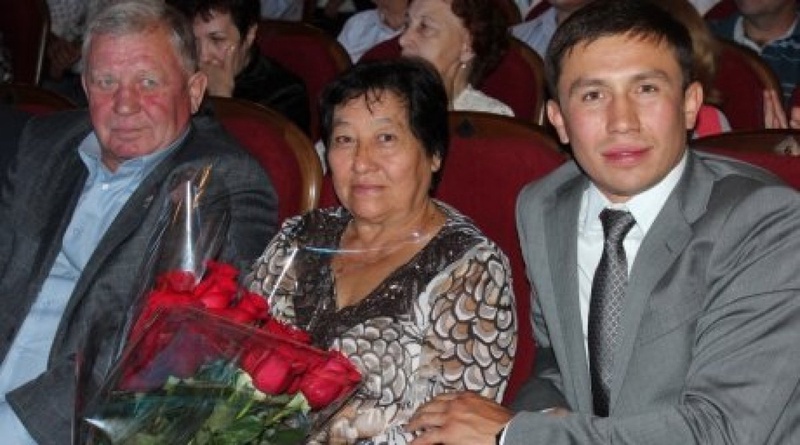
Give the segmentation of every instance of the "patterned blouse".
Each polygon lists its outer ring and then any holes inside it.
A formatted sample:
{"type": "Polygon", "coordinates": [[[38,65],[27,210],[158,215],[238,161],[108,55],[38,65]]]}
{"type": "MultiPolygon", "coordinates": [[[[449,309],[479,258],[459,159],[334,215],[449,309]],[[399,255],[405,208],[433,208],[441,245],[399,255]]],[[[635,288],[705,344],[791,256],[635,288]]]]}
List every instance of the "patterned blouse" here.
{"type": "Polygon", "coordinates": [[[269,297],[273,314],[278,318],[308,330],[317,346],[341,350],[363,372],[364,384],[348,405],[341,411],[323,434],[310,443],[406,444],[414,438],[402,427],[418,406],[444,391],[471,390],[500,401],[506,388],[516,349],[516,317],[508,260],[499,248],[479,231],[470,220],[442,202],[434,201],[447,217],[444,226],[410,261],[394,271],[358,304],[336,310],[334,277],[331,267],[332,254],[352,216],[344,208],[316,210],[288,220],[257,261],[247,281],[251,290],[269,297]]]}

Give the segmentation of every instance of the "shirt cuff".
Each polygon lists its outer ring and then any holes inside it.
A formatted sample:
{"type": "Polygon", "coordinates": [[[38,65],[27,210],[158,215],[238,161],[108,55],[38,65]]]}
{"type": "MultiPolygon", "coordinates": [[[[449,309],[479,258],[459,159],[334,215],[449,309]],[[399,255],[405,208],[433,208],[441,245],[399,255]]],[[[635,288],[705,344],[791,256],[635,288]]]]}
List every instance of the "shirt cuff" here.
{"type": "MultiPolygon", "coordinates": [[[[505,439],[507,428],[512,421],[508,421],[503,427],[496,435],[496,445],[505,445],[505,439]]],[[[555,407],[550,407],[536,412],[545,414],[550,412],[556,409],[555,407]]]]}

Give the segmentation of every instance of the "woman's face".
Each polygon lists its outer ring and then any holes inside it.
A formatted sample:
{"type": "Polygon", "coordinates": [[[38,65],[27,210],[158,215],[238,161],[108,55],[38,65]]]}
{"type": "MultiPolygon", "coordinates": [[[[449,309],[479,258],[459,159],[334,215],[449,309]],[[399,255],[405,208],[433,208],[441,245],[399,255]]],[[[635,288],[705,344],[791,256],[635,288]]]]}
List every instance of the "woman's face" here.
{"type": "Polygon", "coordinates": [[[255,39],[256,27],[252,27],[245,36],[242,36],[233,21],[230,13],[223,13],[212,10],[210,20],[206,21],[202,15],[197,15],[193,21],[193,30],[198,50],[198,55],[201,65],[223,66],[228,52],[230,52],[234,75],[240,73],[248,61],[248,53],[255,39]]]}
{"type": "Polygon", "coordinates": [[[406,103],[392,92],[382,91],[375,95],[357,97],[335,108],[328,151],[328,160],[336,193],[344,207],[348,209],[356,219],[373,223],[388,224],[401,221],[427,202],[433,172],[439,169],[440,159],[429,157],[422,144],[411,132],[406,103]]]}
{"type": "Polygon", "coordinates": [[[415,56],[424,58],[434,65],[447,84],[455,76],[460,64],[470,61],[474,56],[472,49],[470,35],[459,17],[454,14],[448,1],[442,0],[414,0],[410,5],[408,11],[407,27],[399,39],[403,56],[415,56]]]}

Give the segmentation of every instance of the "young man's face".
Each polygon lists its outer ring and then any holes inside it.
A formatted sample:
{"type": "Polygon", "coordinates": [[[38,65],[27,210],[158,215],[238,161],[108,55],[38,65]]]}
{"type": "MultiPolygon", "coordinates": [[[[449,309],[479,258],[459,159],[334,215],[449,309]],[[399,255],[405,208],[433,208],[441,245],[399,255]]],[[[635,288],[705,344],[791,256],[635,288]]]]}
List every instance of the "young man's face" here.
{"type": "Polygon", "coordinates": [[[675,53],[666,43],[622,35],[601,38],[587,45],[579,44],[563,57],[561,74],[557,86],[558,100],[548,102],[548,116],[557,130],[562,142],[571,144],[575,159],[600,190],[613,202],[623,202],[657,184],[680,160],[685,150],[687,131],[693,127],[698,110],[702,103],[702,88],[694,82],[684,91],[682,72],[675,53]]]}

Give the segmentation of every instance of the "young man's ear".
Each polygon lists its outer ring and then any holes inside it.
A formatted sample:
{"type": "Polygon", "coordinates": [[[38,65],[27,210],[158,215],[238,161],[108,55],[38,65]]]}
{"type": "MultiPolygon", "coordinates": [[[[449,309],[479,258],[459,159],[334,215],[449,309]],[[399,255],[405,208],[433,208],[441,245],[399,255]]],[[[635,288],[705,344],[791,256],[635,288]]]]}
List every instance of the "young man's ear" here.
{"type": "Polygon", "coordinates": [[[691,130],[695,127],[698,114],[700,109],[703,104],[703,98],[704,96],[702,87],[699,82],[692,82],[686,89],[684,93],[684,107],[685,125],[687,130],[691,130]]]}
{"type": "Polygon", "coordinates": [[[556,130],[560,141],[563,144],[569,144],[569,137],[565,127],[565,121],[559,104],[555,100],[551,99],[547,101],[546,108],[548,119],[556,130]]]}

